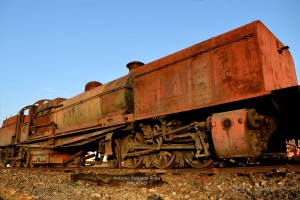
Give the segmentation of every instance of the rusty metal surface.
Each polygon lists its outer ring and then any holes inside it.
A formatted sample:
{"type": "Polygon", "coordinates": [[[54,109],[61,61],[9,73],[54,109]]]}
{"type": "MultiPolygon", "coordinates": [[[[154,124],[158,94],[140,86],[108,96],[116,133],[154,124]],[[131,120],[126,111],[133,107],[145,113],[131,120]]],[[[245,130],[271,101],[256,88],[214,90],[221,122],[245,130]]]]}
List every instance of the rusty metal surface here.
{"type": "Polygon", "coordinates": [[[252,139],[250,136],[250,132],[247,127],[247,110],[243,108],[242,110],[232,111],[222,113],[214,114],[213,113],[211,121],[212,125],[212,136],[214,147],[218,156],[221,158],[244,157],[249,157],[256,156],[256,154],[261,152],[255,152],[252,146],[252,139]]]}
{"type": "Polygon", "coordinates": [[[133,62],[129,62],[126,66],[130,71],[134,70],[146,64],[142,63],[144,62],[136,61],[131,61],[133,62]]]}
{"type": "Polygon", "coordinates": [[[57,152],[57,151],[50,150],[44,149],[34,149],[34,148],[30,150],[30,165],[32,166],[36,164],[63,164],[64,162],[65,161],[71,158],[71,155],[57,152]]]}
{"type": "Polygon", "coordinates": [[[269,91],[298,85],[295,69],[294,63],[290,53],[286,47],[274,36],[272,32],[265,27],[262,23],[257,23],[257,40],[260,52],[260,58],[262,62],[262,67],[264,75],[264,79],[265,89],[269,91]],[[284,50],[280,51],[283,47],[284,50]]]}
{"type": "Polygon", "coordinates": [[[3,121],[2,127],[3,127],[13,124],[17,122],[17,115],[15,116],[13,116],[3,121]]]}
{"type": "Polygon", "coordinates": [[[116,124],[121,122],[125,122],[123,118],[117,120],[111,123],[109,119],[113,120],[115,118],[111,117],[118,114],[126,114],[133,110],[133,92],[131,87],[132,83],[130,83],[132,80],[131,76],[128,75],[111,82],[89,90],[63,102],[63,106],[57,109],[56,117],[56,121],[58,130],[63,129],[82,128],[86,125],[91,126],[96,126],[103,122],[99,121],[99,119],[106,117],[105,119],[107,124],[116,124]]]}
{"type": "Polygon", "coordinates": [[[0,127],[0,146],[4,146],[12,144],[13,141],[12,140],[13,136],[15,136],[16,125],[16,116],[9,118],[8,121],[4,120],[6,121],[5,125],[7,126],[3,126],[1,129],[0,127]]]}
{"type": "Polygon", "coordinates": [[[190,47],[155,61],[148,64],[136,70],[135,77],[135,119],[141,119],[200,108],[261,96],[269,93],[273,90],[291,86],[297,85],[296,75],[294,65],[288,49],[278,53],[278,46],[283,46],[273,34],[259,21],[255,22],[223,34],[190,47]]]}
{"type": "Polygon", "coordinates": [[[85,92],[89,90],[93,89],[102,85],[103,84],[97,81],[90,81],[92,82],[88,82],[85,87],[85,92]]]}
{"type": "Polygon", "coordinates": [[[98,131],[94,131],[90,133],[77,135],[73,134],[65,134],[64,137],[57,137],[52,139],[56,141],[54,142],[53,142],[52,146],[47,146],[50,147],[68,147],[81,146],[90,142],[98,140],[101,138],[104,139],[107,133],[108,134],[109,132],[113,132],[122,128],[124,128],[124,125],[117,125],[119,126],[114,126],[103,129],[98,131]]]}
{"type": "Polygon", "coordinates": [[[63,134],[75,133],[81,131],[90,131],[92,130],[101,128],[101,129],[120,124],[123,124],[128,122],[132,122],[133,120],[132,114],[128,115],[117,114],[115,115],[105,116],[96,120],[91,121],[84,123],[74,125],[63,128],[57,129],[55,132],[56,135],[63,134]]]}

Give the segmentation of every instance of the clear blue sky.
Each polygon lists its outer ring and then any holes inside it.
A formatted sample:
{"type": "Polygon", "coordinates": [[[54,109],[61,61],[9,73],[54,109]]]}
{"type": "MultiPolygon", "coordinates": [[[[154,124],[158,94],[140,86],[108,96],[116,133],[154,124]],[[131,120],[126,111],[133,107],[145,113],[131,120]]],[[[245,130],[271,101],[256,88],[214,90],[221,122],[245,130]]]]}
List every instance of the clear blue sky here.
{"type": "Polygon", "coordinates": [[[83,92],[85,84],[90,81],[95,80],[106,83],[128,73],[125,66],[129,61],[138,60],[147,63],[207,39],[256,20],[261,20],[284,44],[289,46],[294,60],[299,82],[300,74],[300,0],[118,0],[0,0],[0,124],[5,118],[15,114],[22,108],[35,102],[40,99],[52,99],[58,97],[69,98],[83,92]]]}

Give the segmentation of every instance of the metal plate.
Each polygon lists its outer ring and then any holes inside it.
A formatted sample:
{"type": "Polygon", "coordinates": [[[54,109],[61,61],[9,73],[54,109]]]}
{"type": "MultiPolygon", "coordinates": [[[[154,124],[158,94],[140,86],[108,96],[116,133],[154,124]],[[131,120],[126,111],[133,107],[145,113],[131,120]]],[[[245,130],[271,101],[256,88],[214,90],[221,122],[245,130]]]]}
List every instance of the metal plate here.
{"type": "Polygon", "coordinates": [[[135,119],[141,119],[207,107],[270,94],[272,90],[290,86],[297,85],[296,74],[291,55],[287,49],[279,54],[277,46],[283,46],[274,35],[259,21],[255,22],[223,34],[170,55],[143,66],[137,69],[135,75],[135,119]]]}
{"type": "Polygon", "coordinates": [[[249,137],[248,129],[246,123],[247,109],[243,109],[239,110],[213,114],[211,119],[212,127],[212,136],[214,147],[218,156],[221,158],[244,157],[251,157],[256,155],[252,152],[251,147],[251,141],[249,137]]]}

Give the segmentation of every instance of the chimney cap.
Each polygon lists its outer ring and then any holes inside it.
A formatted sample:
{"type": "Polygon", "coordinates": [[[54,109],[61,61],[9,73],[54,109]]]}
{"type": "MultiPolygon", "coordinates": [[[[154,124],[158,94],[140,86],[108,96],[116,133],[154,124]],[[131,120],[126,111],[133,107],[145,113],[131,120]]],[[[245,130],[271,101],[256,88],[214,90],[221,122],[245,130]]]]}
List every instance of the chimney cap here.
{"type": "Polygon", "coordinates": [[[85,91],[88,91],[94,88],[98,87],[102,85],[103,84],[97,81],[91,81],[89,82],[85,85],[85,91]]]}
{"type": "Polygon", "coordinates": [[[141,66],[146,65],[142,62],[138,61],[131,61],[133,62],[129,62],[126,66],[130,71],[136,69],[141,66]]]}

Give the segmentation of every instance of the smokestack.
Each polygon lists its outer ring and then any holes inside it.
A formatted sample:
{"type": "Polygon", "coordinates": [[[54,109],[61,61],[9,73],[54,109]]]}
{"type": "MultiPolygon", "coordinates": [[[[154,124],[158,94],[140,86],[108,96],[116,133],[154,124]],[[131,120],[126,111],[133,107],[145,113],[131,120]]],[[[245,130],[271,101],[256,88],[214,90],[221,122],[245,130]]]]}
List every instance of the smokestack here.
{"type": "Polygon", "coordinates": [[[133,62],[129,62],[126,66],[129,70],[129,71],[134,70],[141,66],[146,65],[142,62],[138,61],[131,61],[133,62]]]}

